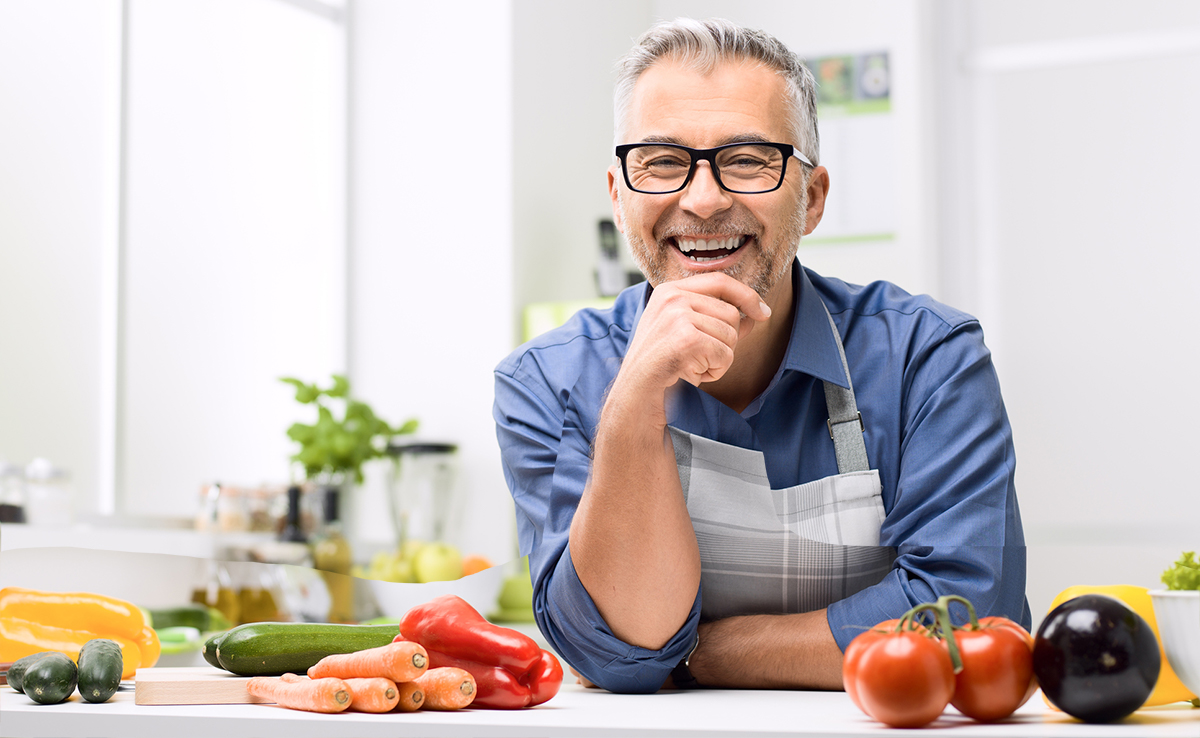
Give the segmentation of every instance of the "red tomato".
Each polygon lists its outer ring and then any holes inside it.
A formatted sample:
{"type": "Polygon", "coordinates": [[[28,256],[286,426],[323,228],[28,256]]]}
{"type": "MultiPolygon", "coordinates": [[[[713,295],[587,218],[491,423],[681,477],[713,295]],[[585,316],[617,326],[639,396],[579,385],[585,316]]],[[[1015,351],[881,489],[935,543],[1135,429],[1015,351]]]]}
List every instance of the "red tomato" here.
{"type": "Polygon", "coordinates": [[[1033,636],[1019,624],[1007,618],[994,616],[983,617],[978,619],[980,626],[984,628],[993,627],[1001,627],[1006,628],[1020,635],[1027,643],[1032,651],[1034,640],[1033,636]]]}
{"type": "Polygon", "coordinates": [[[903,631],[874,635],[855,658],[853,682],[860,708],[871,717],[892,727],[922,727],[941,715],[954,693],[955,677],[951,660],[945,648],[938,640],[920,632],[903,631]]]}
{"type": "Polygon", "coordinates": [[[880,623],[873,628],[859,634],[848,645],[843,655],[843,688],[857,708],[863,709],[857,694],[857,677],[861,658],[869,646],[882,638],[887,631],[893,629],[899,620],[888,620],[880,623]]]}
{"type": "MultiPolygon", "coordinates": [[[[1024,638],[1032,652],[1034,644],[1034,636],[1017,623],[1007,618],[994,616],[990,616],[979,619],[980,626],[985,626],[996,625],[1008,628],[1019,634],[1024,638]]],[[[1031,673],[1030,682],[1025,695],[1018,707],[1026,702],[1037,692],[1039,685],[1036,674],[1031,673]]]]}
{"type": "MultiPolygon", "coordinates": [[[[862,708],[858,698],[855,679],[857,675],[859,662],[867,646],[886,634],[895,630],[901,619],[891,619],[882,622],[855,637],[847,647],[843,655],[843,687],[855,706],[862,708]]],[[[924,633],[928,630],[919,622],[914,625],[918,632],[924,633]]]]}
{"type": "Polygon", "coordinates": [[[995,721],[1007,717],[1028,699],[1037,688],[1033,676],[1031,638],[1019,625],[1003,618],[980,618],[978,630],[969,625],[954,632],[964,668],[955,676],[955,689],[951,704],[962,713],[978,721],[995,721]]]}

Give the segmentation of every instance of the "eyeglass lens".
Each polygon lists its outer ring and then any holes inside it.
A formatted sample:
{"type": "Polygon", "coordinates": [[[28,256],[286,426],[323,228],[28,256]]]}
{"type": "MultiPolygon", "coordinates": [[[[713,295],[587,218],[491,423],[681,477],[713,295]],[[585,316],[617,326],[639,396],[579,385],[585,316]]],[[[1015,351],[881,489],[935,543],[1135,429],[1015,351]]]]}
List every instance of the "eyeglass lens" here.
{"type": "MultiPolygon", "coordinates": [[[[723,149],[715,154],[716,175],[726,189],[744,194],[769,191],[779,186],[784,172],[784,158],[779,149],[769,146],[748,144],[723,149]]],[[[626,155],[625,164],[629,182],[634,190],[649,193],[662,193],[682,189],[692,165],[691,155],[688,151],[673,147],[649,144],[632,148],[626,155]]]]}

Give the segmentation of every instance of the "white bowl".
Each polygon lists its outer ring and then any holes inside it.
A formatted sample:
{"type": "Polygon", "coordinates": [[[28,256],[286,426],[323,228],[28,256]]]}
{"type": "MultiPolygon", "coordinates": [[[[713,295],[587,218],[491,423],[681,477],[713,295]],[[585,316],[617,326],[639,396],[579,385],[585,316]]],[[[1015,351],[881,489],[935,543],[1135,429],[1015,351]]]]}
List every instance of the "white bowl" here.
{"type": "Polygon", "coordinates": [[[1171,667],[1184,685],[1195,694],[1200,694],[1200,591],[1150,590],[1150,595],[1162,645],[1171,667]]]}
{"type": "Polygon", "coordinates": [[[498,596],[506,566],[496,566],[454,581],[422,583],[396,583],[373,580],[365,580],[376,600],[383,616],[395,618],[397,623],[409,609],[444,594],[453,594],[460,597],[485,616],[496,608],[498,596]]]}

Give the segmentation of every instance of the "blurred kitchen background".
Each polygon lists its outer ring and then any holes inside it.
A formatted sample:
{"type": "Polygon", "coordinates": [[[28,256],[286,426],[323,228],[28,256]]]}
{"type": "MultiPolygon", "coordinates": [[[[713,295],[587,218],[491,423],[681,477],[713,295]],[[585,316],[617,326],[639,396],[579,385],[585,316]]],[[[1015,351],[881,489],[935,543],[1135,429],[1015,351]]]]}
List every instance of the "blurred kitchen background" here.
{"type": "MultiPolygon", "coordinates": [[[[2,526],[3,555],[38,546],[213,557],[213,532],[273,541],[286,521],[286,487],[304,481],[287,428],[315,418],[279,376],[327,385],[333,373],[348,376],[352,393],[390,423],[420,420],[404,443],[453,443],[454,546],[506,566],[517,559],[512,507],[502,475],[491,415],[493,366],[521,341],[624,284],[632,267],[623,241],[606,241],[614,62],[656,18],[721,16],[772,32],[811,62],[822,83],[822,155],[831,173],[830,214],[799,252],[803,264],[856,283],[885,278],[976,314],[992,349],[1016,437],[1019,497],[1029,549],[1029,595],[1036,623],[1056,593],[1072,583],[1151,586],[1180,551],[1200,546],[1196,480],[1186,462],[1200,442],[1193,283],[1200,266],[1193,207],[1200,199],[1200,4],[1186,0],[1012,0],[1002,3],[967,0],[612,0],[601,4],[538,0],[0,0],[0,485],[1,500],[28,517],[2,526]],[[214,484],[239,516],[226,526],[210,506],[214,484]]],[[[389,505],[397,467],[386,457],[364,465],[364,482],[343,490],[342,526],[359,563],[396,543],[389,505]]]]}

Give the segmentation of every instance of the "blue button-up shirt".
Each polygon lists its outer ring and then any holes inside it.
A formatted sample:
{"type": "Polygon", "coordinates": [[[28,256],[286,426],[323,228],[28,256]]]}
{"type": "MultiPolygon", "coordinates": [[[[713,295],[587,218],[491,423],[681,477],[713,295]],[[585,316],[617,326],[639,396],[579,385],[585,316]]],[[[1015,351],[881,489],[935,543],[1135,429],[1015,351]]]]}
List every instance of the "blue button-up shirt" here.
{"type": "MultiPolygon", "coordinates": [[[[822,302],[828,307],[841,336],[863,424],[870,466],[880,472],[885,517],[879,542],[898,551],[892,571],[879,583],[827,607],[828,625],[842,650],[863,629],[948,593],[970,599],[979,615],[1004,615],[1029,628],[1032,620],[1025,596],[1025,549],[1014,484],[1015,459],[1011,431],[990,356],[977,320],[924,296],[912,296],[886,281],[858,287],[802,268],[796,262],[792,275],[796,298],[792,331],[785,359],[765,391],[740,414],[693,386],[680,382],[668,397],[668,423],[683,431],[763,453],[772,489],[786,488],[838,474],[822,381],[848,386],[822,302]]],[[[566,324],[520,347],[497,366],[494,413],[506,480],[515,501],[521,554],[529,555],[537,623],[556,651],[589,680],[614,692],[655,692],[692,646],[698,624],[702,592],[698,592],[689,619],[661,650],[651,651],[620,641],[608,628],[574,570],[568,546],[569,527],[588,479],[592,444],[606,390],[616,375],[652,289],[643,283],[623,291],[611,309],[580,311],[566,324]]]]}

